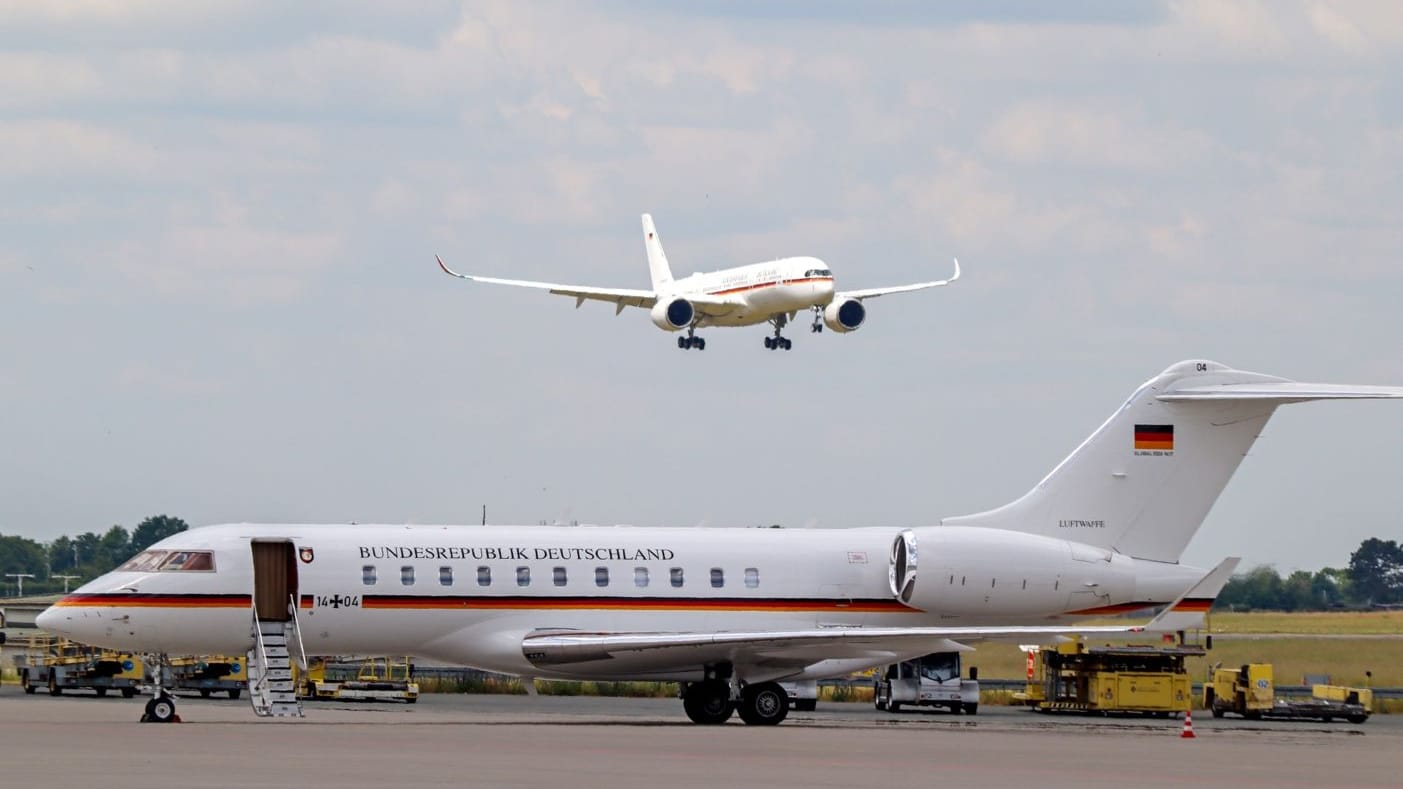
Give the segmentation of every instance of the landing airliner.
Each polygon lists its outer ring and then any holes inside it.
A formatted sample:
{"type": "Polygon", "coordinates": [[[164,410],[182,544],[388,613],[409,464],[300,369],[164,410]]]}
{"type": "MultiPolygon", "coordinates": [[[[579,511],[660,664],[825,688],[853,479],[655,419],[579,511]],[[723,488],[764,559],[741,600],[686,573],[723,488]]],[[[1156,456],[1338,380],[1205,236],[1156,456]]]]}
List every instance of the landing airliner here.
{"type": "Polygon", "coordinates": [[[1139,387],[1121,407],[1027,494],[1002,508],[912,528],[789,529],[691,529],[614,527],[231,524],[194,529],[161,541],[116,570],[84,585],[39,615],[39,627],[87,643],[132,651],[175,654],[230,654],[263,648],[258,635],[271,622],[296,635],[306,654],[412,654],[531,678],[679,681],[685,713],[697,724],[718,724],[737,713],[749,724],[775,724],[787,715],[781,680],[821,679],[992,639],[1036,640],[1059,635],[1181,630],[1195,628],[1237,563],[1231,558],[1209,572],[1179,564],[1180,554],[1278,405],[1313,400],[1403,397],[1403,388],[1305,384],[1198,360],[1177,363],[1139,387]],[[1161,606],[1166,609],[1146,625],[1088,626],[1085,619],[1161,606]]]}
{"type": "Polygon", "coordinates": [[[746,326],[769,322],[774,334],[764,339],[765,348],[790,350],[793,342],[780,333],[801,311],[810,310],[814,313],[811,332],[820,333],[825,326],[840,334],[857,330],[866,320],[864,300],[885,295],[950,285],[961,276],[957,259],[950,279],[899,286],[835,292],[834,276],[829,266],[815,257],[793,257],[674,279],[651,216],[645,213],[642,217],[646,253],[653,287],[649,290],[592,287],[467,275],[452,270],[438,258],[440,269],[452,276],[477,282],[533,288],[575,298],[577,308],[587,300],[613,302],[617,316],[627,305],[649,309],[652,322],[659,328],[671,332],[685,330],[687,335],[678,337],[678,348],[705,350],[705,338],[694,335],[697,329],[712,326],[746,326]]]}

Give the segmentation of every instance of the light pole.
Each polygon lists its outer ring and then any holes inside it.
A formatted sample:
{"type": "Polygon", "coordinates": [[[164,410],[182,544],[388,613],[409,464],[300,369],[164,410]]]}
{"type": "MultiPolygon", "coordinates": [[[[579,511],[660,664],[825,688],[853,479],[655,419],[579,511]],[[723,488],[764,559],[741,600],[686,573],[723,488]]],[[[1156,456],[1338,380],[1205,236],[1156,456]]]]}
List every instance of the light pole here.
{"type": "Polygon", "coordinates": [[[9,573],[5,576],[7,577],[16,579],[17,585],[17,597],[23,597],[23,580],[26,578],[35,578],[36,576],[32,574],[22,573],[9,573]]]}
{"type": "Polygon", "coordinates": [[[52,574],[50,578],[60,578],[64,580],[65,585],[64,594],[67,594],[69,590],[69,584],[70,580],[79,578],[82,576],[74,575],[70,575],[52,574]]]}

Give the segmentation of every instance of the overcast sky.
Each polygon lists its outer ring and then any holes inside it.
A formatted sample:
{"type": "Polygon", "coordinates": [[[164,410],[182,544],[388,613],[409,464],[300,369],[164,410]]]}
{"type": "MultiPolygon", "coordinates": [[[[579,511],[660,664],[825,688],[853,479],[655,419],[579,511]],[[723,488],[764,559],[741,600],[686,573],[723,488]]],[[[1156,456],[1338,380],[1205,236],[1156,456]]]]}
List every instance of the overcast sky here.
{"type": "MultiPolygon", "coordinates": [[[[47,540],[167,512],[197,525],[229,521],[478,522],[571,521],[660,525],[914,526],[997,506],[1027,491],[1145,380],[1181,358],[1202,358],[1306,381],[1402,384],[1403,7],[1394,2],[754,2],[593,4],[3,0],[0,20],[0,532],[47,540]],[[638,215],[652,212],[677,275],[789,255],[821,256],[848,289],[946,277],[957,255],[966,275],[955,287],[870,301],[868,323],[853,335],[792,331],[793,351],[766,352],[761,328],[708,330],[706,352],[684,352],[642,312],[445,278],[432,256],[470,273],[625,287],[649,286],[638,215]]],[[[1403,537],[1403,403],[1289,405],[1274,418],[1183,558],[1204,567],[1231,553],[1286,570],[1342,564],[1365,537],[1403,537]]]]}

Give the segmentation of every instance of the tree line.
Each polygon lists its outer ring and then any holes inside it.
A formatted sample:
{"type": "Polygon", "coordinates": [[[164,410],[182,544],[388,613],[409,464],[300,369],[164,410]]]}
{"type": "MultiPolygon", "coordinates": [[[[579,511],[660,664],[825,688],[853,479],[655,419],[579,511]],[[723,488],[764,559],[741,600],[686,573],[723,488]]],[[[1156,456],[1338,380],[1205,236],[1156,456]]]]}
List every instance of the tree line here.
{"type": "Polygon", "coordinates": [[[161,514],[146,518],[130,531],[120,525],[114,525],[104,533],[88,532],[74,537],[62,536],[46,544],[29,538],[0,534],[0,592],[3,597],[15,596],[20,584],[8,574],[25,574],[33,577],[22,579],[25,596],[62,593],[67,588],[73,588],[112,570],[136,554],[158,541],[189,528],[182,519],[161,514]],[[67,579],[58,576],[76,576],[67,579]]]}
{"type": "Polygon", "coordinates": [[[1365,540],[1351,556],[1347,568],[1324,568],[1315,572],[1298,570],[1283,578],[1272,566],[1261,566],[1232,578],[1221,593],[1214,607],[1219,610],[1317,611],[1344,608],[1354,609],[1403,604],[1403,544],[1372,538],[1365,540]]]}

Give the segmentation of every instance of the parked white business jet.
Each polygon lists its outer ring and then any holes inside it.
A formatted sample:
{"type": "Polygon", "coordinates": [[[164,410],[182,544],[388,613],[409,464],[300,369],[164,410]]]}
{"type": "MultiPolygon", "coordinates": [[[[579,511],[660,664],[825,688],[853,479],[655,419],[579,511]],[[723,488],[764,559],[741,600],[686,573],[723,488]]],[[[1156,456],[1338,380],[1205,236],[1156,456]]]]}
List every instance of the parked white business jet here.
{"type": "MultiPolygon", "coordinates": [[[[1145,629],[1171,631],[1195,628],[1237,563],[1231,558],[1209,572],[1178,564],[1181,553],[1277,405],[1320,399],[1403,398],[1403,388],[1304,384],[1203,361],[1183,361],[1152,378],[1028,494],[1003,508],[916,528],[772,529],[235,524],[194,529],[165,539],[115,571],[86,584],[40,615],[38,626],[89,644],[169,655],[250,652],[250,669],[269,673],[286,668],[285,638],[298,654],[411,654],[523,676],[576,679],[665,680],[682,682],[684,711],[695,723],[720,724],[737,711],[748,724],[777,724],[787,712],[781,681],[825,678],[989,639],[1036,639],[1071,633],[1113,634],[1145,628],[1079,625],[1085,618],[1168,605],[1145,629]]],[[[168,719],[174,704],[159,694],[147,707],[153,718],[168,719]]]]}
{"type": "Polygon", "coordinates": [[[575,298],[577,308],[587,300],[612,301],[617,316],[627,305],[649,309],[652,323],[668,332],[686,330],[686,336],[678,336],[678,348],[705,350],[705,339],[695,335],[696,329],[711,326],[745,326],[769,322],[775,332],[764,340],[766,348],[790,350],[793,343],[780,332],[800,311],[813,310],[812,332],[821,332],[825,325],[839,334],[854,331],[864,323],[866,315],[864,300],[885,295],[950,285],[961,276],[957,259],[950,279],[899,286],[835,292],[833,271],[823,261],[812,257],[791,257],[708,273],[697,273],[675,281],[650,214],[642,217],[646,250],[653,290],[592,287],[467,275],[453,271],[438,258],[438,264],[446,274],[472,281],[540,289],[575,298]]]}

